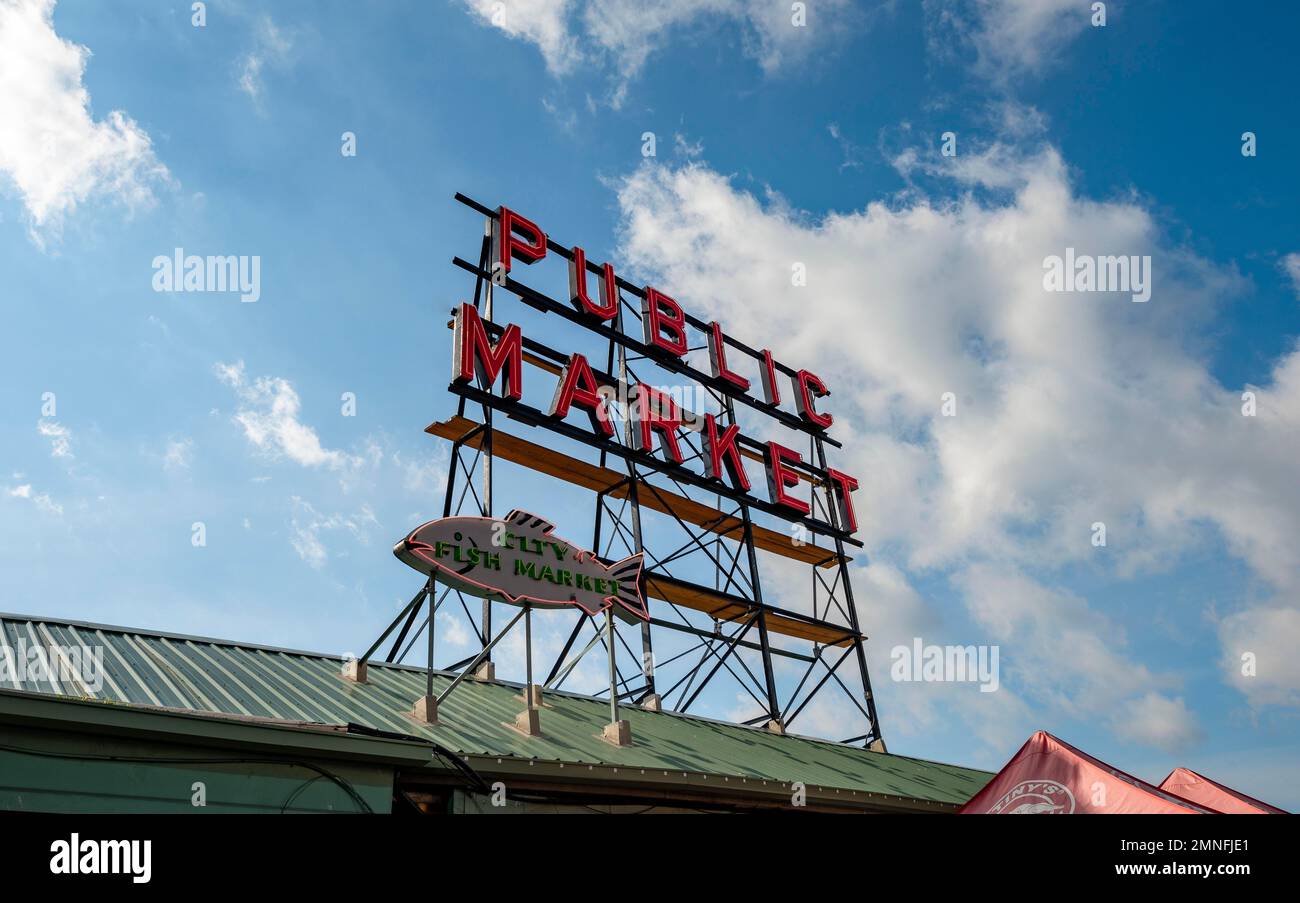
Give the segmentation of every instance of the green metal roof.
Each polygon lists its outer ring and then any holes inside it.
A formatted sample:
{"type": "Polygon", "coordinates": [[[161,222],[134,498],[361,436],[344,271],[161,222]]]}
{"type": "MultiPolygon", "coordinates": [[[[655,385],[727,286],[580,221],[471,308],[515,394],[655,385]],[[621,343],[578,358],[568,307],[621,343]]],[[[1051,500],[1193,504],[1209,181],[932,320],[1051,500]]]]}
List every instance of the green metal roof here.
{"type": "MultiPolygon", "coordinates": [[[[964,803],[992,778],[992,773],[802,737],[779,736],[765,730],[670,713],[656,713],[625,706],[619,713],[631,723],[634,744],[621,749],[601,739],[601,731],[608,718],[608,701],[549,691],[541,715],[542,737],[527,737],[511,726],[524,704],[519,684],[466,681],[439,707],[440,724],[431,727],[405,715],[424,692],[425,672],[418,668],[370,663],[367,683],[357,684],[341,677],[341,657],[210,639],[93,624],[0,614],[0,642],[15,648],[21,638],[28,646],[103,647],[104,679],[98,693],[76,681],[33,680],[0,682],[2,688],[124,704],[337,725],[354,723],[389,732],[429,738],[464,755],[652,769],[785,782],[955,804],[964,803]]],[[[434,674],[435,694],[448,685],[451,675],[434,674]]]]}

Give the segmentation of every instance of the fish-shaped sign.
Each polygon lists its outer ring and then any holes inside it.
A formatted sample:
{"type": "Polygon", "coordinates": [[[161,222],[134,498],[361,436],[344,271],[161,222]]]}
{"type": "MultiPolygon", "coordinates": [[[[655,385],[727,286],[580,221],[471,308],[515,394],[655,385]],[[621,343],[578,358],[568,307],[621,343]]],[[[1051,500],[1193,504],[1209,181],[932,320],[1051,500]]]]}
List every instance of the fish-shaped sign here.
{"type": "Polygon", "coordinates": [[[541,518],[515,508],[503,518],[453,517],[438,519],[419,526],[394,546],[394,554],[408,565],[446,585],[478,597],[493,598],[513,604],[556,608],[575,605],[591,616],[610,609],[626,621],[649,620],[649,614],[639,586],[644,554],[638,553],[607,566],[594,554],[553,535],[553,525],[541,518]]]}

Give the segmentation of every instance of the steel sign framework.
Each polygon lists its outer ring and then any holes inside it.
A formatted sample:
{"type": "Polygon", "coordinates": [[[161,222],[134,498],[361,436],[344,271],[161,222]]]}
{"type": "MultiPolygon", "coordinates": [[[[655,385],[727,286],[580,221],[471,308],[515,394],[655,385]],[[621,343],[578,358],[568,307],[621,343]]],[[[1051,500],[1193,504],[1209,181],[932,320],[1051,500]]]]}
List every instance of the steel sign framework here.
{"type": "MultiPolygon", "coordinates": [[[[425,430],[452,443],[442,517],[493,517],[493,471],[498,461],[510,462],[594,493],[591,550],[604,562],[644,553],[643,595],[654,602],[649,619],[618,630],[579,609],[561,652],[546,670],[541,690],[561,688],[583,656],[602,641],[609,655],[611,718],[621,703],[686,713],[709,686],[730,678],[762,714],[743,722],[784,733],[820,694],[839,690],[866,729],[842,741],[884,749],[849,572],[856,520],[850,496],[857,480],[828,466],[827,447],[842,447],[825,432],[833,417],[816,409],[815,400],[829,394],[817,376],[774,361],[770,352],[752,349],[677,307],[677,326],[651,321],[666,314],[655,289],[636,287],[588,260],[581,248],[566,248],[538,231],[532,243],[518,241],[516,214],[456,194],[456,200],[485,218],[477,261],[455,257],[452,263],[474,277],[473,301],[454,312],[457,374],[447,389],[457,396],[456,415],[425,430]],[[544,314],[558,316],[603,339],[603,370],[524,336],[493,314],[496,292],[544,314]],[[471,370],[461,366],[461,319],[467,317],[497,349],[516,341],[523,366],[555,375],[561,383],[550,412],[524,403],[518,388],[522,377],[502,358],[471,370]],[[811,612],[765,601],[759,569],[759,552],[804,565],[811,571],[811,612]],[[667,409],[647,370],[670,371],[700,386],[717,414],[702,418],[673,409],[669,427],[644,423],[667,409]],[[562,302],[518,281],[509,272],[510,257],[528,264],[549,251],[570,262],[570,299],[562,302]],[[738,406],[751,409],[803,437],[804,453],[749,438],[739,431],[738,406]],[[594,451],[595,463],[497,428],[493,415],[555,433],[594,451]],[[606,407],[589,407],[591,429],[562,419],[574,397],[560,399],[566,386],[574,396],[598,387],[606,407]],[[692,368],[685,358],[687,328],[706,334],[712,374],[692,368]],[[748,381],[728,368],[728,353],[760,362],[763,398],[748,393],[748,381]],[[649,512],[681,539],[672,549],[648,547],[642,521],[649,512]],[[768,474],[769,498],[750,492],[741,459],[763,463],[768,474]],[[712,587],[672,573],[688,560],[714,574],[712,587]],[[657,660],[653,644],[667,630],[676,635],[674,654],[657,660]],[[755,522],[755,511],[797,525],[789,534],[755,522]],[[782,409],[778,376],[788,378],[798,415],[782,409]],[[792,663],[779,687],[774,659],[792,663]],[[653,331],[670,339],[658,348],[643,339],[653,331]],[[807,486],[808,503],[785,492],[807,486]],[[589,297],[586,282],[599,284],[599,299],[589,297]],[[621,414],[600,423],[599,411],[621,414]],[[575,363],[589,372],[569,373],[575,363]]],[[[458,672],[450,688],[487,665],[501,636],[525,619],[528,686],[534,686],[529,606],[495,632],[492,599],[482,599],[476,614],[458,589],[430,578],[360,660],[360,669],[392,635],[386,662],[402,662],[424,635],[429,649],[429,699],[433,692],[433,611],[462,615],[478,648],[476,654],[438,670],[458,672]]],[[[479,365],[492,345],[471,348],[479,365]]]]}

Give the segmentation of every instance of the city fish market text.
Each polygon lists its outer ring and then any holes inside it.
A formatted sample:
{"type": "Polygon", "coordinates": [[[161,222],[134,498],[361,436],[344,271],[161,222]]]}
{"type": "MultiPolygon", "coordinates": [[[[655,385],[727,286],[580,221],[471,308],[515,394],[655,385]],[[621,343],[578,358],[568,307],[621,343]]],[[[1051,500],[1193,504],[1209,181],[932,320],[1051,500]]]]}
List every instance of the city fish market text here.
{"type": "MultiPolygon", "coordinates": [[[[704,331],[714,384],[778,419],[798,424],[818,435],[833,423],[832,415],[816,408],[817,399],[830,395],[823,381],[809,370],[793,371],[775,363],[770,350],[751,354],[760,367],[763,401],[749,396],[750,380],[727,365],[728,341],[719,323],[712,321],[704,331]],[[786,371],[798,419],[780,410],[782,393],[777,371],[786,371]]],[[[453,347],[453,385],[469,386],[476,380],[487,389],[502,379],[504,398],[519,404],[522,398],[523,335],[517,324],[507,324],[494,345],[475,306],[463,303],[455,312],[453,347]]],[[[665,460],[681,467],[685,461],[676,431],[683,426],[683,413],[670,395],[641,382],[630,400],[628,442],[634,450],[652,455],[657,445],[665,460]]],[[[647,285],[641,307],[645,351],[668,368],[687,375],[695,372],[684,361],[690,347],[688,328],[698,328],[673,298],[647,285]]],[[[598,439],[611,440],[616,432],[607,408],[607,393],[584,355],[573,352],[564,365],[547,416],[562,421],[574,406],[585,412],[598,439]]],[[[492,279],[501,285],[515,259],[529,265],[547,256],[548,237],[535,223],[502,206],[493,218],[492,279]]],[[[744,463],[739,425],[720,426],[714,415],[705,413],[700,428],[705,476],[709,481],[728,482],[737,493],[750,494],[751,484],[744,463]]],[[[619,317],[619,282],[610,263],[604,263],[595,297],[588,285],[590,275],[583,248],[574,246],[569,268],[570,302],[587,323],[602,328],[619,317]]],[[[770,503],[791,520],[810,516],[811,504],[789,491],[799,485],[800,452],[771,441],[762,444],[770,503]]],[[[857,526],[851,495],[860,485],[854,477],[830,468],[824,468],[841,531],[852,536],[857,526]]],[[[732,349],[745,353],[733,340],[732,349]]]]}
{"type": "Polygon", "coordinates": [[[553,535],[553,525],[528,512],[513,510],[501,520],[476,517],[447,517],[421,525],[394,546],[394,554],[405,563],[443,583],[474,596],[496,598],[509,603],[553,607],[576,605],[592,616],[612,607],[615,614],[629,621],[647,620],[649,616],[639,585],[643,558],[641,552],[607,566],[595,555],[553,535]]]}

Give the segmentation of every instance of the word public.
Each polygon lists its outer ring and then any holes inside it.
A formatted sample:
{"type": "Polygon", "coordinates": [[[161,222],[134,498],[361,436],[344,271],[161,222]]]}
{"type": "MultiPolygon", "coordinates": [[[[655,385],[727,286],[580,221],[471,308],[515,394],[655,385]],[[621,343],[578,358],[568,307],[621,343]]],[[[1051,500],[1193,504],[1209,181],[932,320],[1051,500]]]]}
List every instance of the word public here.
{"type": "MultiPolygon", "coordinates": [[[[494,345],[473,305],[463,303],[454,314],[453,382],[468,384],[476,378],[489,387],[502,377],[504,396],[516,402],[522,399],[522,332],[516,324],[507,325],[494,345]]],[[[670,395],[643,383],[636,386],[629,404],[628,443],[636,450],[653,454],[656,444],[665,459],[680,466],[685,462],[676,431],[683,426],[683,413],[670,395]]],[[[616,432],[606,405],[607,398],[585,355],[572,353],[563,368],[547,414],[563,420],[574,407],[585,412],[597,437],[611,440],[616,432]]],[[[645,286],[641,306],[644,346],[667,364],[683,364],[689,349],[687,316],[676,300],[652,286],[645,286]]],[[[508,276],[513,261],[531,264],[546,258],[548,243],[546,234],[534,223],[506,207],[500,207],[493,223],[492,264],[494,278],[508,276]]],[[[704,414],[700,426],[705,477],[729,484],[737,491],[749,495],[751,486],[740,449],[739,425],[720,426],[713,414],[704,414]]],[[[597,325],[614,320],[619,314],[618,281],[611,263],[603,264],[597,292],[591,292],[585,251],[575,245],[569,265],[570,301],[580,313],[597,325]]],[[[795,450],[773,441],[762,443],[770,502],[791,518],[808,517],[812,506],[789,490],[798,485],[802,456],[795,450]]],[[[817,400],[831,394],[822,380],[809,370],[799,370],[790,377],[794,405],[801,420],[814,432],[823,432],[833,424],[832,414],[816,409],[817,400]]],[[[751,381],[729,367],[723,327],[714,320],[706,330],[712,377],[726,385],[731,395],[746,395],[751,381]]],[[[848,474],[827,467],[826,473],[842,530],[850,535],[858,529],[851,496],[860,483],[848,474]]],[[[782,400],[777,365],[768,349],[754,357],[759,362],[764,404],[775,411],[782,400]]]]}

